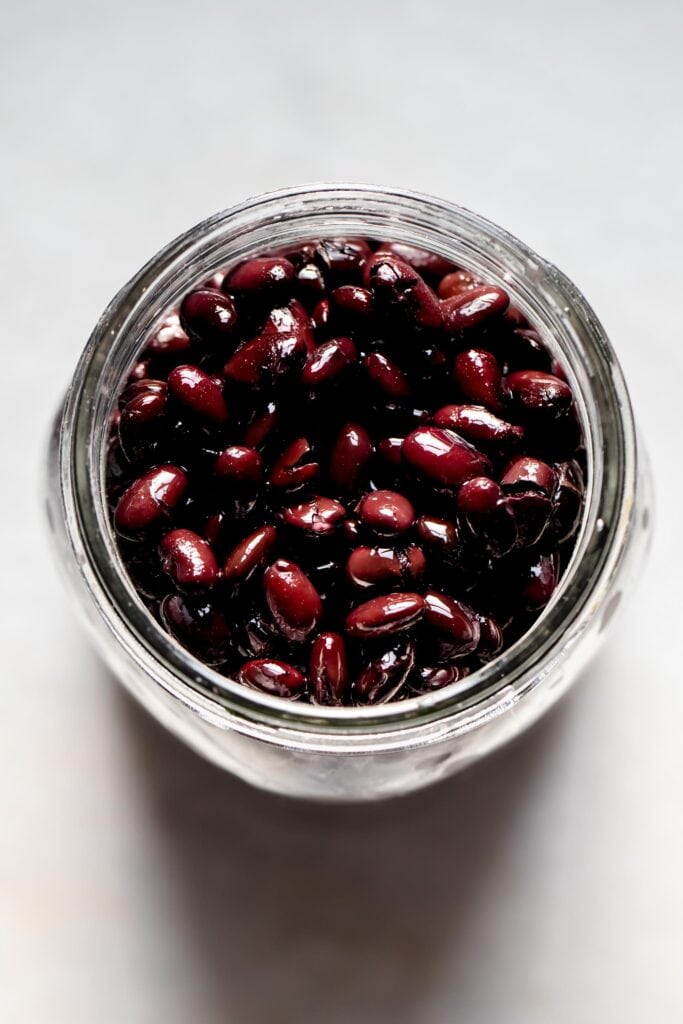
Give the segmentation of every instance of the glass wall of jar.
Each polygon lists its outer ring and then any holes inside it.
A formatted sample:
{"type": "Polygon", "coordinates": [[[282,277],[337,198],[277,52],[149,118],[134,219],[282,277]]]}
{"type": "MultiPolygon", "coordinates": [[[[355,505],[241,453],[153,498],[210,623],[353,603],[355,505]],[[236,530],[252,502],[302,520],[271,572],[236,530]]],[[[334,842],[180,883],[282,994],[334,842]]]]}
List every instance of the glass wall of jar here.
{"type": "Polygon", "coordinates": [[[207,758],[255,785],[285,794],[331,800],[373,799],[404,793],[440,779],[487,753],[533,722],[571,685],[596,649],[622,597],[635,582],[646,547],[651,500],[648,470],[636,437],[627,390],[615,354],[591,308],[568,279],[511,235],[469,211],[425,195],[376,187],[331,184],[293,188],[253,199],[198,225],[163,249],[121,290],[99,320],[78,365],[51,438],[47,467],[49,518],[61,567],[100,653],[119,679],[162,723],[207,758]],[[387,238],[432,250],[488,282],[501,285],[541,335],[572,385],[585,435],[588,482],[583,519],[573,556],[549,605],[530,630],[509,649],[470,676],[439,691],[373,707],[325,707],[283,700],[250,689],[206,666],[167,634],[144,606],[121,561],[107,512],[105,466],[111,416],[130,367],[154,330],[187,291],[216,272],[269,249],[287,249],[314,237],[355,236],[387,238]]]}

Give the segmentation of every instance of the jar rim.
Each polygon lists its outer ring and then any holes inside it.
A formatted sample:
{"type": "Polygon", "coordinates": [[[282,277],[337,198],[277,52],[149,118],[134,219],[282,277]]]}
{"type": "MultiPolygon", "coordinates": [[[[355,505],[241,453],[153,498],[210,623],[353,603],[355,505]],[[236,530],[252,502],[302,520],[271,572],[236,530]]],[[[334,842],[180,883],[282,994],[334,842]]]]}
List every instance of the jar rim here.
{"type": "Polygon", "coordinates": [[[109,629],[156,682],[200,715],[226,727],[259,732],[266,739],[304,747],[356,749],[359,736],[402,734],[426,726],[465,731],[510,707],[542,680],[545,670],[575,644],[607,594],[626,547],[636,483],[636,438],[629,398],[617,358],[598,319],[580,292],[565,275],[504,229],[456,204],[414,191],[361,184],[321,183],[296,186],[259,195],[197,224],[161,249],[117,294],[98,321],[76,369],[61,419],[59,445],[61,497],[69,542],[93,602],[109,629]],[[289,701],[250,689],[208,667],[167,634],[139,599],[118,555],[105,507],[103,466],[108,426],[107,403],[110,410],[118,389],[105,386],[106,375],[131,364],[131,351],[142,344],[152,322],[166,311],[189,285],[179,283],[183,274],[199,280],[216,268],[273,243],[284,229],[302,231],[301,238],[331,233],[311,226],[312,219],[340,227],[358,221],[381,234],[457,258],[461,266],[476,259],[491,262],[490,280],[500,279],[524,310],[535,303],[569,367],[581,406],[590,469],[582,525],[572,557],[547,608],[518,641],[465,679],[435,692],[368,707],[328,707],[289,701]],[[232,243],[231,258],[224,259],[225,241],[232,243]]]}

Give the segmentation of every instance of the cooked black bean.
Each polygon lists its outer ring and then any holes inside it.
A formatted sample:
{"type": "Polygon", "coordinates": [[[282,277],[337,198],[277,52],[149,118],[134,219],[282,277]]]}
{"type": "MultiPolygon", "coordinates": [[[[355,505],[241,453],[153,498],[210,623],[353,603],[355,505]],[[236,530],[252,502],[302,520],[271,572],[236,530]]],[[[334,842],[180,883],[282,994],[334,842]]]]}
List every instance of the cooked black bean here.
{"type": "Polygon", "coordinates": [[[414,668],[416,655],[416,648],[413,642],[407,641],[392,647],[368,663],[355,681],[354,692],[360,704],[374,704],[386,701],[396,696],[406,682],[414,668]]]}

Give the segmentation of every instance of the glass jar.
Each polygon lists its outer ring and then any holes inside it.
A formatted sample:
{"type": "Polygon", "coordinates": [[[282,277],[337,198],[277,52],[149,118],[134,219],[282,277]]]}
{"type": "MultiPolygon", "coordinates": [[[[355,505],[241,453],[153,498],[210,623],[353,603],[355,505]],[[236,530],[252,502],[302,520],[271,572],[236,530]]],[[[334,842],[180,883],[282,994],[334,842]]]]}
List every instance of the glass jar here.
{"type": "Polygon", "coordinates": [[[622,596],[634,583],[646,548],[650,503],[648,468],[638,445],[628,395],[617,359],[596,316],[571,282],[506,231],[455,205],[423,195],[374,187],[326,184],[284,190],[247,201],[196,226],[158,253],[115,297],[96,326],[77,367],[51,438],[48,467],[48,513],[61,566],[101,655],[133,695],[163,724],[207,758],[255,785],[284,794],[330,800],[364,800],[406,793],[455,772],[525,729],[565,692],[595,651],[622,596]],[[530,630],[504,653],[459,683],[396,703],[360,708],[331,708],[286,701],[245,688],[204,665],[162,629],[136,594],[119,556],[105,501],[105,457],[111,414],[129,368],[155,326],[184,293],[216,271],[266,249],[290,247],[314,236],[364,235],[395,240],[434,250],[488,282],[502,284],[562,363],[572,385],[586,437],[588,481],[583,522],[571,560],[549,605],[530,630]]]}

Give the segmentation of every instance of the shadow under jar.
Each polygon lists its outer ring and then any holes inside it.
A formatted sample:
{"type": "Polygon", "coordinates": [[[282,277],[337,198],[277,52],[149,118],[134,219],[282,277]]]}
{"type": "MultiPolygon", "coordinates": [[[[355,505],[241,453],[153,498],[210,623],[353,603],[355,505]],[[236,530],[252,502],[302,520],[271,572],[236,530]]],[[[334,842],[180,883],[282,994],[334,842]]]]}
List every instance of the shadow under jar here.
{"type": "MultiPolygon", "coordinates": [[[[646,548],[650,501],[649,476],[637,443],[627,391],[613,351],[591,309],[570,281],[513,237],[473,213],[429,196],[374,187],[331,184],[290,189],[253,199],[200,224],[162,250],[118,294],[99,321],[79,363],[51,438],[48,465],[48,511],[59,559],[96,644],[111,669],[154,716],[204,756],[255,785],[284,794],[328,800],[366,800],[405,793],[448,775],[503,743],[534,721],[566,690],[595,651],[623,593],[634,584],[646,548]],[[184,296],[218,274],[267,251],[290,251],[313,238],[385,239],[428,250],[481,281],[504,288],[514,305],[535,329],[571,387],[584,439],[586,487],[582,518],[571,555],[552,598],[530,628],[492,660],[443,688],[371,706],[328,706],[284,699],[244,685],[179,644],[146,607],[143,586],[129,575],[112,523],[111,425],[132,367],[142,358],[141,376],[147,376],[143,351],[184,296]]],[[[239,451],[226,455],[226,471],[236,476],[259,472],[239,451]]],[[[379,358],[367,370],[390,387],[402,387],[379,358]]],[[[272,588],[275,600],[287,566],[275,562],[272,588]]],[[[203,402],[219,420],[224,414],[219,394],[203,402]]],[[[174,388],[191,392],[198,382],[175,375],[174,388]]],[[[366,518],[383,514],[380,501],[366,509],[366,518]]],[[[182,479],[167,479],[163,486],[182,489],[182,479]]],[[[168,607],[167,618],[182,615],[182,607],[168,607]]],[[[173,326],[164,328],[168,345],[173,345],[173,326]]],[[[445,614],[437,602],[429,610],[435,616],[445,614]]]]}

